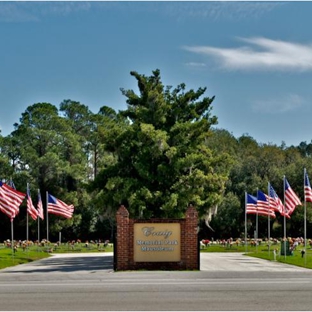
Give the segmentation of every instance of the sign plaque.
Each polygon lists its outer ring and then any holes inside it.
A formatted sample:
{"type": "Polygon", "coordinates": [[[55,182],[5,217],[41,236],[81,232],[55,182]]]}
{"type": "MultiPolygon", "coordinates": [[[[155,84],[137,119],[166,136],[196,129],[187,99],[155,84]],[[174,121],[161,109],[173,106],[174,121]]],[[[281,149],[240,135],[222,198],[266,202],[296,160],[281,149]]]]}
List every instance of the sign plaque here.
{"type": "Polygon", "coordinates": [[[134,223],[134,262],[177,262],[181,260],[181,229],[179,223],[134,223]]]}

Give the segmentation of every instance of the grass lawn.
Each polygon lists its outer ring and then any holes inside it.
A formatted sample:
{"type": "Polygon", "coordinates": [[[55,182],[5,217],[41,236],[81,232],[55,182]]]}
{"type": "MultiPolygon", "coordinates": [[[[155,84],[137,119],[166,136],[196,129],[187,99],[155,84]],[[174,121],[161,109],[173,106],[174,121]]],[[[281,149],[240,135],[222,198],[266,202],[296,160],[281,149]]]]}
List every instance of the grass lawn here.
{"type": "Polygon", "coordinates": [[[4,247],[4,245],[0,243],[0,269],[37,260],[49,257],[51,253],[65,253],[98,252],[102,252],[106,251],[113,252],[113,247],[111,246],[103,247],[103,243],[99,248],[96,244],[89,244],[87,248],[84,243],[77,244],[73,247],[67,244],[63,244],[58,246],[52,243],[45,246],[31,246],[25,250],[21,247],[17,248],[17,252],[13,252],[11,248],[4,247]]]}
{"type": "Polygon", "coordinates": [[[19,250],[13,253],[11,248],[5,248],[1,246],[0,249],[0,269],[2,269],[8,267],[30,262],[44,258],[49,257],[49,254],[44,252],[39,252],[31,250],[25,251],[19,250]]]}

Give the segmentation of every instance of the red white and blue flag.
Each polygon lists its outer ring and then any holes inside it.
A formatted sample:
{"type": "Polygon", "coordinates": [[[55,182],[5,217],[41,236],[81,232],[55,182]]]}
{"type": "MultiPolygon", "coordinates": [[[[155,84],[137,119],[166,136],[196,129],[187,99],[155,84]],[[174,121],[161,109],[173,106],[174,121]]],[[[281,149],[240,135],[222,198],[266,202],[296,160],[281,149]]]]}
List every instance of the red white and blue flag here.
{"type": "Polygon", "coordinates": [[[271,184],[269,182],[269,189],[270,205],[274,210],[279,212],[282,216],[284,216],[285,210],[284,206],[282,202],[275,191],[271,184]]]}
{"type": "Polygon", "coordinates": [[[268,196],[261,191],[259,189],[257,192],[257,206],[258,214],[264,215],[265,216],[269,216],[275,218],[276,218],[276,216],[273,207],[272,208],[270,204],[270,200],[269,196],[268,196]]]}
{"type": "Polygon", "coordinates": [[[246,199],[246,213],[249,213],[250,210],[250,213],[253,213],[253,211],[256,211],[257,207],[257,199],[256,197],[249,194],[247,194],[246,199]]]}
{"type": "Polygon", "coordinates": [[[304,187],[305,201],[308,202],[312,202],[312,192],[310,183],[309,178],[307,174],[308,173],[305,173],[304,182],[304,187]]]}
{"type": "Polygon", "coordinates": [[[40,190],[38,190],[38,200],[37,207],[38,215],[42,220],[44,219],[43,206],[40,193],[40,190]]]}
{"type": "Polygon", "coordinates": [[[47,209],[48,213],[49,213],[65,217],[66,218],[71,218],[73,214],[74,210],[74,206],[72,205],[68,205],[62,201],[56,198],[50,194],[48,194],[47,209]]]}
{"type": "Polygon", "coordinates": [[[18,191],[12,187],[2,182],[0,182],[0,211],[7,215],[10,219],[12,221],[16,216],[19,212],[19,208],[24,199],[26,195],[27,194],[18,191]]]}
{"type": "Polygon", "coordinates": [[[256,214],[264,216],[269,216],[274,218],[276,217],[274,211],[270,208],[268,198],[265,194],[258,190],[257,197],[247,194],[246,199],[246,213],[249,214],[256,214]]]}
{"type": "Polygon", "coordinates": [[[289,184],[286,178],[284,178],[285,190],[284,189],[285,203],[285,207],[286,215],[290,216],[293,212],[297,205],[302,205],[302,204],[299,198],[296,194],[292,189],[289,184]]]}
{"type": "Polygon", "coordinates": [[[36,220],[38,215],[38,213],[36,209],[33,204],[32,199],[30,195],[30,192],[28,184],[27,187],[27,213],[31,216],[33,220],[36,220]]]}

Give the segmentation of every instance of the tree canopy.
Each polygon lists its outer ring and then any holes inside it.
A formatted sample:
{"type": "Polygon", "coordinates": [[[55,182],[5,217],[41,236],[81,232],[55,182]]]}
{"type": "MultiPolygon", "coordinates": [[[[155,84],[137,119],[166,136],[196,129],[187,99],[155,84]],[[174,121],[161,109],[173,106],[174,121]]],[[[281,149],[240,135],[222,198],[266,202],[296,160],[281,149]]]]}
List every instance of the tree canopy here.
{"type": "Polygon", "coordinates": [[[211,206],[220,202],[227,177],[228,167],[226,163],[227,158],[214,155],[205,142],[211,134],[211,127],[216,124],[217,118],[211,114],[211,105],[214,98],[203,97],[206,90],[201,88],[196,91],[192,90],[186,91],[183,83],[176,88],[166,87],[162,84],[159,70],[155,70],[150,77],[131,72],[137,81],[139,94],[131,90],[120,89],[127,99],[128,109],[119,113],[130,122],[116,137],[116,132],[108,133],[108,138],[113,134],[114,140],[107,139],[110,143],[109,149],[116,156],[116,162],[102,170],[96,180],[96,186],[102,193],[102,203],[117,206],[123,202],[134,217],[181,217],[190,203],[196,206],[200,213],[204,215],[211,206]]]}
{"type": "MultiPolygon", "coordinates": [[[[184,82],[175,87],[163,85],[159,69],[147,76],[134,71],[130,73],[138,87],[137,91],[120,88],[128,108],[117,112],[109,106],[103,106],[94,114],[87,105],[67,98],[58,107],[50,103],[42,102],[28,106],[14,126],[14,131],[5,137],[0,134],[0,176],[6,180],[13,180],[18,190],[25,192],[29,182],[34,204],[39,188],[44,203],[47,191],[65,202],[75,204],[74,218],[65,220],[51,215],[50,226],[52,239],[61,229],[64,239],[83,239],[112,238],[116,211],[121,203],[125,205],[133,218],[181,218],[190,204],[195,205],[201,219],[201,235],[208,237],[241,237],[244,230],[244,192],[255,194],[257,189],[266,190],[269,181],[282,199],[283,192],[282,178],[285,174],[296,193],[303,199],[303,168],[312,173],[311,143],[301,142],[299,146],[260,144],[247,133],[236,139],[227,129],[217,129],[218,118],[212,112],[215,97],[206,95],[207,88],[187,89],[184,82]]],[[[303,208],[298,206],[287,224],[289,235],[303,236],[303,208]]],[[[26,231],[25,227],[26,205],[24,201],[16,220],[16,236],[23,238],[26,231]]],[[[3,230],[0,236],[5,240],[10,234],[10,223],[3,213],[0,223],[3,230]]],[[[282,236],[282,218],[278,216],[272,222],[272,235],[282,236]]],[[[37,223],[30,221],[31,235],[36,237],[37,223]]],[[[267,219],[261,218],[260,227],[266,236],[267,219]]],[[[254,223],[253,216],[249,216],[248,231],[252,234],[254,223]]],[[[308,213],[308,233],[312,228],[312,214],[308,213]]]]}

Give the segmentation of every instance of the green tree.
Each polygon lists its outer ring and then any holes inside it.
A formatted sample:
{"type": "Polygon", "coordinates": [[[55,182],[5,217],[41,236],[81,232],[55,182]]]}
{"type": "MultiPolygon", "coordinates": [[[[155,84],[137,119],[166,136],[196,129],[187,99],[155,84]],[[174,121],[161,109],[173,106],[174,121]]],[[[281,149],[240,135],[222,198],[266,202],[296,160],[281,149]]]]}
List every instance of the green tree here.
{"type": "Polygon", "coordinates": [[[211,114],[211,105],[215,97],[203,97],[206,88],[200,88],[196,91],[192,90],[186,91],[184,83],[173,89],[162,85],[159,69],[155,70],[150,77],[133,72],[129,73],[138,81],[139,95],[132,90],[120,89],[127,99],[128,109],[119,114],[128,119],[131,124],[115,129],[109,136],[107,147],[116,155],[117,162],[101,171],[95,184],[103,193],[103,205],[109,205],[117,208],[120,203],[125,203],[132,216],[157,217],[181,217],[187,207],[191,203],[196,206],[202,216],[210,207],[220,202],[227,177],[226,171],[218,168],[225,168],[219,164],[225,159],[216,158],[205,143],[211,134],[211,126],[217,124],[217,118],[211,114]]]}
{"type": "Polygon", "coordinates": [[[15,147],[17,143],[15,139],[11,136],[4,137],[0,136],[0,178],[6,180],[7,180],[12,176],[16,169],[19,156],[18,152],[15,147]]]}
{"type": "MultiPolygon", "coordinates": [[[[45,203],[45,195],[46,191],[63,200],[64,202],[73,203],[77,209],[73,218],[66,220],[59,220],[59,217],[51,216],[51,224],[50,229],[52,233],[60,228],[65,228],[69,229],[79,222],[80,218],[79,211],[79,204],[80,190],[76,182],[83,179],[84,169],[86,166],[81,148],[80,139],[78,135],[74,133],[69,122],[64,118],[60,116],[57,108],[53,105],[49,103],[37,103],[28,107],[20,119],[20,123],[15,123],[15,129],[10,136],[17,142],[15,148],[18,152],[18,166],[24,187],[21,188],[26,189],[26,183],[30,183],[32,190],[40,189],[43,203],[45,203]]],[[[38,193],[32,192],[33,196],[38,193]]]]}
{"type": "Polygon", "coordinates": [[[211,221],[211,227],[215,232],[211,232],[211,236],[226,239],[231,237],[236,238],[241,237],[239,238],[244,238],[244,220],[241,215],[244,215],[244,209],[242,208],[240,198],[232,193],[228,191],[224,196],[222,203],[219,205],[217,214],[211,221]]]}

